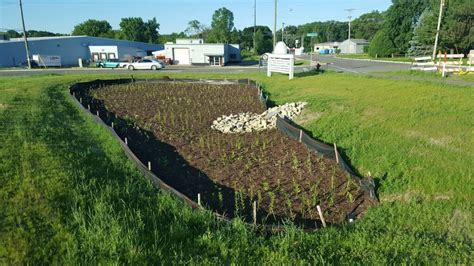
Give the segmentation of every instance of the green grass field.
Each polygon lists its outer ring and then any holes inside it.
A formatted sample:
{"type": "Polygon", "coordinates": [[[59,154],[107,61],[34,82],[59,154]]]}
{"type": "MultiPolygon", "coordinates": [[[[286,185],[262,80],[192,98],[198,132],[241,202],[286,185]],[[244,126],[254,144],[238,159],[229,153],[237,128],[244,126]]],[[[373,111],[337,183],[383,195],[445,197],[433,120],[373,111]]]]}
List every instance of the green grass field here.
{"type": "MultiPolygon", "coordinates": [[[[382,263],[467,264],[472,262],[474,233],[474,192],[472,163],[474,159],[474,92],[471,88],[416,81],[328,73],[289,80],[283,74],[268,78],[259,73],[234,75],[172,74],[176,78],[249,78],[259,80],[276,104],[305,99],[309,104],[299,121],[316,137],[330,143],[336,142],[343,155],[349,158],[356,170],[364,176],[370,171],[379,185],[381,204],[373,208],[357,223],[306,233],[290,226],[287,232],[271,234],[259,232],[236,221],[230,224],[218,222],[208,212],[195,212],[166,193],[155,190],[126,158],[115,139],[74,105],[68,94],[68,86],[76,81],[120,76],[88,76],[82,75],[0,78],[0,214],[0,263],[5,264],[76,264],[159,264],[181,263],[218,264],[264,264],[341,263],[378,264],[382,263]]],[[[151,78],[161,74],[134,75],[151,78]]]]}
{"type": "Polygon", "coordinates": [[[437,80],[453,80],[465,82],[469,82],[472,86],[474,83],[474,73],[459,74],[449,73],[446,77],[442,77],[441,73],[435,72],[428,72],[412,70],[407,70],[409,71],[395,71],[383,73],[385,74],[396,75],[402,77],[409,77],[407,78],[414,77],[425,78],[428,80],[436,81],[437,80]]]}

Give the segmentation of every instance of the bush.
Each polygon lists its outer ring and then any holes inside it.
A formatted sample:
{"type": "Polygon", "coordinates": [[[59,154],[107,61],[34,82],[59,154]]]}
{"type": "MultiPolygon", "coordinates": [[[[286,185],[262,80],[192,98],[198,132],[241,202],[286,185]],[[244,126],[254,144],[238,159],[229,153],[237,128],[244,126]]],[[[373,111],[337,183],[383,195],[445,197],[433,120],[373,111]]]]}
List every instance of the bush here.
{"type": "Polygon", "coordinates": [[[368,51],[369,56],[374,57],[377,55],[379,57],[387,57],[391,56],[391,54],[396,52],[396,49],[393,43],[389,38],[389,36],[386,30],[381,30],[376,33],[369,46],[368,51]]]}

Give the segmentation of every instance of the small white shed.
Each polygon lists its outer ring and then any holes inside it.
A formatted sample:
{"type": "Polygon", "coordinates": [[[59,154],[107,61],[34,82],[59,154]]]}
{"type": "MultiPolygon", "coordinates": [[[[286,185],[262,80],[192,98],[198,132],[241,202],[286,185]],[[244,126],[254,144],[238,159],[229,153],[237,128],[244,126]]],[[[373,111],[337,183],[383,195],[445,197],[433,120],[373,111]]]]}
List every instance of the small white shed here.
{"type": "Polygon", "coordinates": [[[341,53],[344,54],[359,54],[364,53],[364,47],[369,45],[368,41],[364,39],[349,39],[342,42],[339,47],[341,53]]]}

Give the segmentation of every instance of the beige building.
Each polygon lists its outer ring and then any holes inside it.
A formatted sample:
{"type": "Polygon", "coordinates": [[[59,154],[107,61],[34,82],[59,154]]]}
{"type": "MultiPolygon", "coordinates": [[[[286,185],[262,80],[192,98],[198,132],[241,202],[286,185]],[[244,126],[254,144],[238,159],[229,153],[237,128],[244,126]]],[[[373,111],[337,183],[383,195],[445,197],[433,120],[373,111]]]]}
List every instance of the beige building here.
{"type": "Polygon", "coordinates": [[[327,42],[323,43],[316,43],[314,46],[314,51],[317,52],[321,50],[328,49],[338,49],[340,44],[340,42],[327,42]]]}

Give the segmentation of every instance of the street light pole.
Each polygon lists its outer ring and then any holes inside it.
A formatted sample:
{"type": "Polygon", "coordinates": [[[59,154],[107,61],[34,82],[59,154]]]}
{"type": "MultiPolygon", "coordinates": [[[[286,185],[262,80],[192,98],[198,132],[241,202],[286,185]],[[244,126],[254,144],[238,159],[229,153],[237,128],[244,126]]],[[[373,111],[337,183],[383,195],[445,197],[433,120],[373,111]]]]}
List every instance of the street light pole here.
{"type": "Polygon", "coordinates": [[[440,9],[438,21],[436,34],[434,46],[432,58],[435,60],[436,53],[439,37],[440,28],[441,24],[442,16],[445,2],[446,1],[442,0],[440,2],[440,9]]]}
{"type": "Polygon", "coordinates": [[[275,48],[276,44],[276,40],[277,36],[276,37],[277,23],[277,0],[274,0],[274,19],[273,36],[273,45],[275,48]]]}
{"type": "Polygon", "coordinates": [[[349,25],[348,38],[350,41],[351,37],[351,27],[352,11],[356,10],[352,8],[348,9],[345,9],[345,12],[346,10],[349,14],[348,18],[349,20],[349,25]]]}
{"type": "Polygon", "coordinates": [[[26,54],[27,59],[28,69],[31,69],[31,63],[29,53],[29,47],[27,37],[27,33],[24,20],[24,17],[22,5],[22,1],[20,0],[19,0],[19,4],[21,16],[23,30],[25,46],[26,54]]]}

